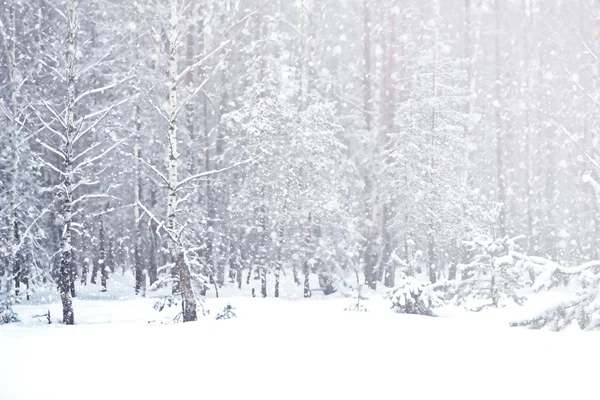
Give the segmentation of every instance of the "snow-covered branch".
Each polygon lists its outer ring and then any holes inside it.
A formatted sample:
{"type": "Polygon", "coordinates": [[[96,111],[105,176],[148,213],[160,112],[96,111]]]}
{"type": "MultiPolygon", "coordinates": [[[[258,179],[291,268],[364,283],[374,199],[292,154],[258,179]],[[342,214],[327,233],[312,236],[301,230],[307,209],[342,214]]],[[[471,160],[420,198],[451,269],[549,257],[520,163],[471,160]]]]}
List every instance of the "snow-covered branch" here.
{"type": "Polygon", "coordinates": [[[247,160],[243,161],[227,167],[217,170],[207,171],[197,174],[191,176],[178,182],[176,186],[177,191],[187,184],[193,181],[204,177],[213,175],[221,173],[238,167],[245,164],[249,163],[253,161],[251,158],[247,160]]]}

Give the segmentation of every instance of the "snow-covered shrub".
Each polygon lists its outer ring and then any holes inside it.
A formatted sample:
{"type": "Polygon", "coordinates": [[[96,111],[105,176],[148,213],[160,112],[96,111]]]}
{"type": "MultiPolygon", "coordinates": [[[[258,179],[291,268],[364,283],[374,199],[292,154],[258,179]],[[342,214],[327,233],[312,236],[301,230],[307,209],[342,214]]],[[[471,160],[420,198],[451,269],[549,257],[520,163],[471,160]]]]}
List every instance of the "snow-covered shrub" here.
{"type": "Polygon", "coordinates": [[[539,257],[530,257],[514,252],[514,256],[522,261],[530,268],[538,273],[533,289],[537,292],[551,289],[560,285],[567,284],[580,289],[573,292],[572,298],[555,305],[532,318],[511,323],[511,326],[523,326],[535,329],[540,329],[546,327],[554,331],[561,331],[575,323],[583,330],[596,330],[600,328],[600,261],[591,261],[575,267],[565,267],[553,261],[539,257]]]}
{"type": "Polygon", "coordinates": [[[526,299],[517,292],[525,286],[527,269],[525,264],[515,257],[514,253],[518,248],[516,241],[522,237],[511,238],[507,236],[495,239],[482,235],[464,243],[471,257],[470,262],[458,265],[458,269],[462,274],[462,279],[456,283],[456,302],[473,311],[479,311],[488,307],[504,307],[509,300],[521,306],[526,299]]]}
{"type": "Polygon", "coordinates": [[[10,304],[6,302],[2,303],[1,301],[0,304],[0,325],[9,323],[13,323],[20,322],[18,314],[14,312],[10,304]]]}
{"type": "Polygon", "coordinates": [[[216,317],[217,320],[226,319],[230,319],[238,317],[235,313],[235,309],[231,304],[227,304],[224,308],[222,312],[217,314],[216,317]]]}
{"type": "Polygon", "coordinates": [[[414,277],[410,276],[405,276],[395,288],[389,291],[387,296],[392,302],[391,308],[399,313],[423,315],[428,316],[434,316],[433,309],[440,307],[445,305],[445,295],[442,289],[448,286],[446,283],[440,282],[433,284],[424,284],[414,277]]]}
{"type": "Polygon", "coordinates": [[[353,288],[353,292],[352,297],[356,302],[345,308],[345,311],[354,311],[367,312],[367,308],[360,301],[364,301],[369,299],[361,294],[362,290],[364,286],[363,284],[360,284],[353,288]]]}
{"type": "Polygon", "coordinates": [[[0,325],[7,323],[19,322],[18,316],[13,310],[12,306],[15,301],[13,294],[13,290],[10,284],[11,282],[4,278],[1,270],[0,272],[0,325]]]}

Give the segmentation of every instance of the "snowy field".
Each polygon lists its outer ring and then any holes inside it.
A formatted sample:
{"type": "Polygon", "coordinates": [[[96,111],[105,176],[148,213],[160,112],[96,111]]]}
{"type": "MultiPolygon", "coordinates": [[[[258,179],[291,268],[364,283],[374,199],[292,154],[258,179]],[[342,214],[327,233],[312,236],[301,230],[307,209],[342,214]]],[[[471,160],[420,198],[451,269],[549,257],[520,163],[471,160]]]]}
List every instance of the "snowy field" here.
{"type": "Polygon", "coordinates": [[[596,362],[600,357],[599,334],[571,330],[561,333],[508,328],[507,320],[524,315],[537,305],[534,300],[528,308],[468,314],[449,309],[441,310],[438,318],[401,315],[391,312],[386,301],[374,298],[366,301],[368,312],[351,312],[343,310],[354,301],[347,298],[296,300],[264,299],[238,296],[225,299],[208,298],[204,305],[211,313],[194,323],[180,324],[167,323],[175,310],[158,312],[153,309],[154,299],[119,295],[119,289],[95,295],[96,286],[84,287],[75,302],[76,326],[60,325],[60,303],[37,294],[31,302],[16,307],[23,323],[0,326],[0,400],[182,399],[402,399],[598,399],[596,362]],[[235,307],[238,319],[216,320],[215,316],[229,302],[235,307]],[[49,310],[53,318],[51,325],[32,316],[49,310]]]}

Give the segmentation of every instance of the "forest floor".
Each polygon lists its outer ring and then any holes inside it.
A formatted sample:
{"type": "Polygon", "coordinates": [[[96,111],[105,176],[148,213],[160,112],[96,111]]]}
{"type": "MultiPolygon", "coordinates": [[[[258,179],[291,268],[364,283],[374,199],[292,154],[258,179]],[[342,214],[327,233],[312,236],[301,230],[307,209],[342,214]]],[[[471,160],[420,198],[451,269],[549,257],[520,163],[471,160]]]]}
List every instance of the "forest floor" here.
{"type": "Polygon", "coordinates": [[[261,299],[227,293],[230,298],[208,298],[203,305],[209,313],[193,323],[177,324],[171,322],[179,307],[159,312],[153,309],[156,298],[137,298],[131,294],[131,281],[122,276],[108,293],[97,293],[99,287],[92,285],[82,288],[74,304],[77,326],[60,325],[60,305],[55,295],[37,293],[31,301],[15,307],[23,322],[0,327],[0,400],[193,399],[326,399],[330,400],[415,398],[422,399],[538,399],[597,398],[597,369],[593,366],[600,358],[599,333],[585,333],[574,330],[558,333],[509,328],[507,321],[525,316],[547,300],[534,300],[531,306],[479,313],[466,313],[450,308],[441,310],[438,318],[394,314],[384,299],[372,298],[364,302],[368,312],[345,311],[355,300],[339,296],[329,299],[261,299]],[[230,302],[236,309],[237,318],[219,321],[215,317],[230,302]],[[50,310],[53,323],[34,317],[50,310]]]}

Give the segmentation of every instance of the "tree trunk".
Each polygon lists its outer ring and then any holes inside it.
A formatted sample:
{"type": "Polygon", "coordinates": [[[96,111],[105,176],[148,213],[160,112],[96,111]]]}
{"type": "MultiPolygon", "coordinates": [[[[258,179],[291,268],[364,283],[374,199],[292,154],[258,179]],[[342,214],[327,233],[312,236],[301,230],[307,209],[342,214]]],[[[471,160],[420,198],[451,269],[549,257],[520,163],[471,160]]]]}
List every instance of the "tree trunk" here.
{"type": "Polygon", "coordinates": [[[180,284],[182,296],[182,304],[183,322],[197,321],[197,308],[196,299],[193,290],[191,277],[189,268],[186,262],[184,253],[181,248],[176,255],[176,261],[180,275],[180,284]]]}
{"type": "Polygon", "coordinates": [[[74,325],[74,314],[72,306],[72,286],[73,282],[72,247],[73,192],[73,143],[77,130],[75,123],[75,81],[76,45],[77,5],[76,0],[69,0],[66,51],[67,69],[66,73],[67,87],[66,120],[66,130],[63,150],[64,158],[62,180],[62,211],[63,223],[61,239],[59,280],[58,284],[63,310],[63,324],[74,325]]]}
{"type": "Polygon", "coordinates": [[[176,233],[175,224],[178,202],[178,149],[177,124],[178,102],[177,96],[178,76],[177,46],[178,42],[178,28],[179,20],[177,0],[171,0],[171,10],[169,44],[169,118],[168,135],[169,139],[168,164],[168,186],[166,227],[169,237],[169,253],[172,261],[175,265],[173,272],[178,275],[179,281],[178,288],[181,292],[182,302],[183,322],[197,321],[196,304],[196,299],[193,288],[191,275],[180,240],[180,233],[176,233]]]}
{"type": "MultiPolygon", "coordinates": [[[[153,220],[150,224],[150,229],[148,230],[149,250],[149,261],[148,272],[149,284],[152,285],[158,280],[159,247],[159,245],[157,242],[156,228],[156,224],[153,220]]],[[[152,207],[155,207],[157,202],[156,199],[156,189],[152,187],[150,194],[150,203],[152,207]]]]}
{"type": "MultiPolygon", "coordinates": [[[[504,169],[504,147],[503,140],[501,108],[498,106],[495,111],[496,135],[496,159],[497,163],[496,168],[497,181],[498,189],[497,200],[500,204],[500,208],[497,222],[498,228],[497,237],[504,237],[506,230],[506,179],[504,169]]],[[[502,78],[501,63],[500,35],[501,31],[500,20],[500,9],[499,0],[495,0],[495,21],[496,25],[495,46],[496,80],[494,84],[496,101],[501,102],[502,96],[500,84],[502,78]]]]}
{"type": "Polygon", "coordinates": [[[432,284],[435,284],[437,281],[437,268],[435,256],[435,240],[433,234],[430,234],[429,237],[428,253],[429,275],[429,279],[432,284]]]}
{"type": "MultiPolygon", "coordinates": [[[[370,4],[369,0],[363,0],[363,59],[364,65],[363,88],[363,104],[366,135],[370,135],[372,130],[372,114],[373,110],[372,97],[372,71],[371,48],[371,31],[370,4]]],[[[378,201],[376,176],[366,176],[367,183],[366,187],[370,190],[371,201],[370,205],[371,209],[368,213],[372,223],[369,230],[364,260],[365,264],[364,268],[365,280],[368,287],[375,289],[376,285],[377,245],[378,240],[377,235],[379,228],[377,218],[377,213],[378,201]]]]}
{"type": "Polygon", "coordinates": [[[275,270],[275,282],[274,297],[278,298],[280,293],[280,280],[281,266],[279,262],[275,270]]]}
{"type": "MultiPolygon", "coordinates": [[[[23,272],[22,265],[18,252],[15,252],[14,256],[10,256],[14,258],[14,268],[13,272],[14,278],[15,297],[18,301],[20,294],[20,285],[23,272]]],[[[15,221],[13,226],[14,232],[14,239],[15,243],[19,243],[21,239],[20,238],[17,221],[15,221]]]]}
{"type": "MultiPolygon", "coordinates": [[[[170,0],[170,14],[169,55],[169,108],[168,143],[169,147],[168,156],[168,179],[169,183],[168,187],[167,204],[167,228],[172,236],[174,233],[174,228],[177,204],[178,161],[177,142],[177,110],[178,106],[177,99],[178,56],[177,52],[178,38],[178,25],[179,21],[178,12],[178,2],[175,0],[170,0]]],[[[173,280],[172,293],[177,294],[181,289],[179,279],[181,275],[179,268],[181,264],[177,262],[178,255],[176,249],[178,244],[174,242],[174,238],[170,238],[168,244],[171,261],[174,265],[171,272],[173,280]]]]}
{"type": "Polygon", "coordinates": [[[141,153],[140,141],[141,129],[140,109],[138,103],[134,107],[134,122],[135,126],[134,151],[134,166],[135,170],[134,183],[134,197],[135,201],[134,212],[134,223],[133,234],[134,256],[135,290],[136,295],[140,294],[145,295],[145,279],[142,258],[142,235],[140,227],[140,209],[139,205],[141,201],[141,169],[140,165],[141,153]]]}
{"type": "Polygon", "coordinates": [[[263,298],[267,297],[267,270],[264,266],[260,268],[261,291],[261,294],[263,298]]]}
{"type": "Polygon", "coordinates": [[[310,298],[311,296],[310,284],[309,280],[310,276],[310,267],[308,261],[305,261],[303,269],[304,277],[304,298],[310,298]]]}
{"type": "MultiPolygon", "coordinates": [[[[9,147],[10,165],[9,176],[10,182],[8,190],[8,217],[7,228],[8,234],[7,243],[8,257],[4,272],[4,282],[0,281],[0,285],[5,282],[6,286],[6,295],[5,304],[0,304],[0,309],[6,315],[0,315],[3,320],[11,321],[13,317],[12,305],[13,301],[12,296],[13,291],[12,284],[15,272],[17,268],[17,251],[16,224],[17,196],[18,162],[19,164],[18,150],[18,139],[17,137],[18,127],[16,122],[12,121],[8,125],[9,137],[9,147]]],[[[8,52],[6,55],[8,71],[8,87],[10,91],[11,110],[12,118],[17,118],[17,93],[16,70],[17,57],[16,38],[16,18],[17,6],[13,0],[8,5],[9,22],[8,25],[10,41],[5,45],[8,52]]],[[[5,288],[0,287],[0,291],[5,288]]]]}
{"type": "Polygon", "coordinates": [[[108,272],[106,264],[105,230],[104,225],[104,219],[101,215],[100,220],[99,243],[99,258],[97,264],[100,271],[101,281],[101,292],[107,292],[107,278],[108,272]]]}

